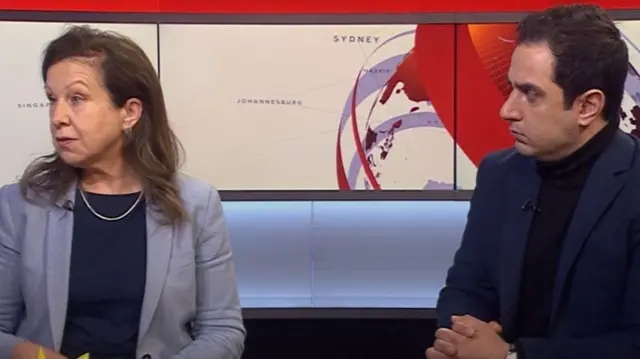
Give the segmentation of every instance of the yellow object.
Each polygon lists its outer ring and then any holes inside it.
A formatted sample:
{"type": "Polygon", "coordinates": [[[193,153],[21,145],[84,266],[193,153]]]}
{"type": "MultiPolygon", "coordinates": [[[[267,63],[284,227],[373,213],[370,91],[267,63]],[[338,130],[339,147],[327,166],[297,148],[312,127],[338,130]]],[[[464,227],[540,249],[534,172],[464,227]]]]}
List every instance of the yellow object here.
{"type": "MultiPolygon", "coordinates": [[[[39,347],[37,359],[46,359],[43,348],[41,347],[39,347]]],[[[86,353],[77,358],[78,359],[90,359],[90,357],[89,353],[86,353]]]]}

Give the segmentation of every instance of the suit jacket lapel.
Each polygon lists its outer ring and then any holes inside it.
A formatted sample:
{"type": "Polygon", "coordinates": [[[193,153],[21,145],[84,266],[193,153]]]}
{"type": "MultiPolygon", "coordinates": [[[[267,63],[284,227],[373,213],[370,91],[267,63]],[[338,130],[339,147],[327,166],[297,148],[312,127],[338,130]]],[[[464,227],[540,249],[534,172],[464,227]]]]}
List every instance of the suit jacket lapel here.
{"type": "Polygon", "coordinates": [[[76,184],[72,183],[66,195],[51,208],[46,226],[46,237],[44,242],[46,257],[46,277],[48,309],[53,343],[56,350],[60,349],[66,318],[68,299],[69,280],[73,230],[73,213],[67,209],[68,203],[73,204],[75,199],[76,184]]]}
{"type": "Polygon", "coordinates": [[[143,338],[149,328],[160,299],[168,272],[172,248],[173,234],[173,227],[169,225],[161,225],[157,219],[157,214],[150,208],[148,208],[146,221],[147,229],[147,262],[146,283],[139,330],[139,339],[143,338]]]}
{"type": "Polygon", "coordinates": [[[525,248],[528,237],[530,225],[535,212],[533,208],[528,208],[527,203],[533,206],[536,200],[540,184],[540,179],[536,171],[535,162],[527,157],[518,168],[513,169],[507,183],[505,191],[507,197],[506,206],[504,210],[504,224],[501,243],[500,288],[500,318],[505,334],[512,333],[516,323],[516,316],[520,285],[522,264],[525,248]]]}
{"type": "Polygon", "coordinates": [[[562,252],[554,285],[552,313],[551,312],[552,323],[557,313],[569,273],[579,255],[586,240],[604,213],[622,189],[623,182],[619,175],[630,167],[633,161],[635,147],[630,139],[620,132],[614,138],[613,142],[598,159],[591,170],[582,192],[565,237],[562,252]]]}

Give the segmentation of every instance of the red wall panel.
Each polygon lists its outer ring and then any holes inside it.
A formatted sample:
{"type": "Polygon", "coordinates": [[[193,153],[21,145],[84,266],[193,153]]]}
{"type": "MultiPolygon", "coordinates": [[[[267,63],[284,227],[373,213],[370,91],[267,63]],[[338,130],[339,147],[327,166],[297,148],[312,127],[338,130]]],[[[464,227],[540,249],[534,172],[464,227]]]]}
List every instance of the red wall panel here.
{"type": "Polygon", "coordinates": [[[474,164],[478,166],[482,158],[488,153],[496,149],[510,147],[513,143],[513,139],[508,130],[507,122],[501,120],[499,116],[500,110],[510,91],[511,87],[507,80],[507,74],[510,63],[511,54],[514,48],[515,24],[458,24],[456,56],[457,60],[455,89],[457,130],[456,139],[460,147],[474,164]]]}
{"type": "MultiPolygon", "coordinates": [[[[417,1],[413,0],[394,1],[390,0],[332,0],[324,1],[302,0],[247,0],[243,1],[213,0],[97,0],[90,1],[81,0],[1,0],[0,10],[88,11],[103,12],[170,12],[199,13],[315,13],[403,13],[420,12],[424,13],[447,12],[500,12],[537,10],[563,3],[582,2],[577,0],[491,0],[487,1],[469,0],[446,1],[438,0],[417,1]]],[[[627,9],[640,8],[638,0],[595,0],[591,2],[610,9],[627,9]]]]}
{"type": "Polygon", "coordinates": [[[24,10],[47,11],[79,11],[102,12],[157,12],[159,8],[159,0],[93,0],[89,1],[69,0],[0,0],[0,10],[24,10]]]}

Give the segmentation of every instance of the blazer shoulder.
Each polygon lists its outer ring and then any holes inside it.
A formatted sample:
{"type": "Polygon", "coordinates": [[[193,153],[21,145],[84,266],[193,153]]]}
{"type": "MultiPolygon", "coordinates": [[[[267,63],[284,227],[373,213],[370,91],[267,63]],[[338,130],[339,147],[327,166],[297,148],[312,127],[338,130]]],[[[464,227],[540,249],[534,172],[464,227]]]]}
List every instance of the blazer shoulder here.
{"type": "Polygon", "coordinates": [[[640,171],[640,139],[632,134],[628,134],[624,133],[623,135],[619,136],[621,142],[623,140],[626,147],[631,149],[632,155],[632,163],[631,167],[636,171],[640,171]]]}
{"type": "Polygon", "coordinates": [[[629,152],[631,152],[631,159],[629,169],[629,173],[627,179],[627,184],[633,184],[633,189],[637,191],[640,190],[640,140],[634,136],[626,133],[624,137],[620,136],[620,141],[624,141],[625,147],[633,149],[629,152]]]}
{"type": "Polygon", "coordinates": [[[180,173],[177,177],[177,181],[179,188],[181,197],[186,208],[192,215],[195,210],[197,212],[210,206],[211,202],[220,202],[220,197],[218,191],[213,185],[184,173],[180,173]]]}
{"type": "Polygon", "coordinates": [[[221,200],[218,192],[216,188],[206,182],[185,174],[178,175],[178,183],[184,205],[189,217],[189,221],[193,230],[193,240],[197,241],[201,237],[203,233],[223,233],[225,228],[219,228],[224,225],[224,218],[221,200]]]}
{"type": "Polygon", "coordinates": [[[524,157],[514,148],[509,148],[505,149],[502,149],[491,152],[485,156],[482,162],[485,162],[493,165],[497,165],[502,166],[511,164],[515,162],[521,161],[524,157]]]}
{"type": "Polygon", "coordinates": [[[24,200],[20,192],[20,188],[18,183],[12,183],[10,184],[5,184],[0,187],[0,201],[4,202],[7,201],[14,203],[14,202],[24,200]]]}
{"type": "Polygon", "coordinates": [[[18,183],[10,183],[12,184],[7,184],[0,187],[0,204],[2,207],[3,214],[8,208],[13,214],[18,213],[24,210],[26,202],[20,191],[20,187],[18,183]]]}
{"type": "Polygon", "coordinates": [[[14,234],[20,233],[20,229],[23,223],[25,207],[26,203],[20,191],[19,184],[15,183],[0,186],[0,225],[5,229],[7,229],[14,234]]]}
{"type": "Polygon", "coordinates": [[[526,161],[526,157],[522,156],[515,148],[509,148],[507,149],[503,149],[491,152],[484,157],[478,167],[478,171],[484,173],[490,173],[494,176],[496,171],[502,171],[526,161]]]}

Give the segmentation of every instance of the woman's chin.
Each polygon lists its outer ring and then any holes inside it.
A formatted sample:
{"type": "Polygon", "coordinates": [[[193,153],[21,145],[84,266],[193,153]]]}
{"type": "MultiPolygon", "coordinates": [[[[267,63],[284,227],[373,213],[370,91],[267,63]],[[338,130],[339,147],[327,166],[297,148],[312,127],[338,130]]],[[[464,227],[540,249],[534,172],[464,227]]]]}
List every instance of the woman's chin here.
{"type": "Polygon", "coordinates": [[[82,167],[81,165],[84,161],[85,163],[86,158],[77,154],[66,151],[58,151],[58,154],[61,159],[67,164],[74,167],[82,167]]]}

